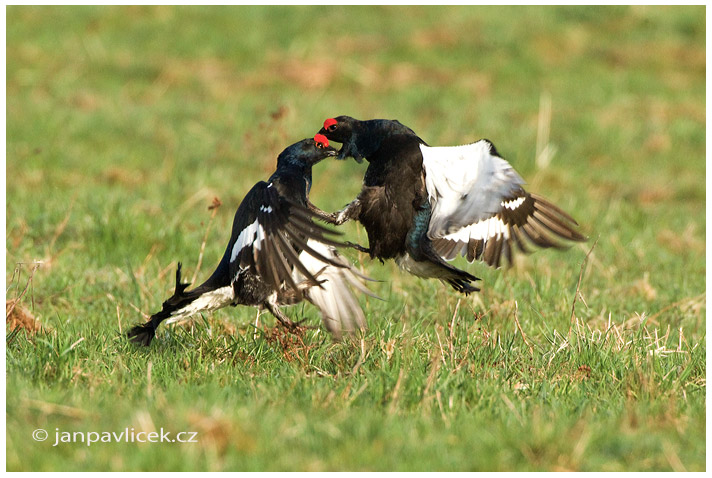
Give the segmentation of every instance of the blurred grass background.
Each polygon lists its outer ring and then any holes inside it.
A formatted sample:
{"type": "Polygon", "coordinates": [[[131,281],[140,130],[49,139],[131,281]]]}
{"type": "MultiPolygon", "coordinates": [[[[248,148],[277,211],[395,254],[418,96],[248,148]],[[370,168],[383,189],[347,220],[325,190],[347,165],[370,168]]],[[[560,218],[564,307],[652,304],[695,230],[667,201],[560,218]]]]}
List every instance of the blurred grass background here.
{"type": "MultiPolygon", "coordinates": [[[[20,297],[35,262],[41,262],[21,303],[49,332],[8,336],[8,470],[269,469],[621,470],[704,469],[705,205],[705,7],[130,7],[7,7],[6,281],[8,299],[20,297]],[[394,265],[364,261],[365,272],[385,281],[375,287],[387,303],[364,301],[371,328],[362,346],[333,345],[319,332],[304,338],[311,359],[286,360],[295,344],[253,333],[254,310],[242,308],[217,312],[176,334],[166,329],[150,352],[137,351],[116,339],[117,332],[157,309],[170,292],[177,260],[191,278],[210,215],[207,207],[217,195],[223,204],[213,222],[198,280],[205,278],[223,253],[234,211],[249,187],[272,173],[277,155],[285,146],[316,133],[325,118],[340,115],[399,119],[432,145],[461,144],[488,137],[536,191],[573,214],[592,241],[565,253],[538,252],[507,272],[466,266],[484,280],[482,294],[461,300],[436,281],[424,281],[399,273],[394,265]],[[162,460],[152,461],[157,446],[52,447],[30,441],[30,431],[41,426],[77,429],[138,427],[147,422],[196,425],[208,439],[195,448],[160,447],[162,460]],[[607,334],[593,343],[598,360],[557,342],[556,331],[567,330],[581,262],[597,237],[582,285],[576,316],[593,331],[630,330],[640,347],[617,357],[607,334]],[[457,312],[462,329],[461,349],[450,352],[481,366],[434,368],[431,355],[457,312]],[[578,374],[553,358],[562,345],[570,363],[592,367],[594,380],[574,380],[573,391],[556,387],[552,376],[578,374]],[[653,331],[666,339],[662,348],[681,348],[663,365],[649,365],[646,357],[653,331]],[[536,347],[533,359],[513,324],[516,299],[520,324],[536,347]],[[611,368],[639,379],[606,387],[611,368]],[[499,333],[501,357],[491,357],[485,344],[499,333]],[[438,399],[455,396],[446,414],[438,399]],[[331,386],[314,379],[323,372],[331,386]],[[611,402],[621,409],[602,411],[611,402]]],[[[342,207],[359,192],[364,165],[332,161],[317,165],[311,201],[328,211],[342,207]]],[[[348,238],[365,240],[364,232],[352,223],[343,228],[348,238]]],[[[301,306],[289,313],[318,319],[312,307],[301,306]]]]}

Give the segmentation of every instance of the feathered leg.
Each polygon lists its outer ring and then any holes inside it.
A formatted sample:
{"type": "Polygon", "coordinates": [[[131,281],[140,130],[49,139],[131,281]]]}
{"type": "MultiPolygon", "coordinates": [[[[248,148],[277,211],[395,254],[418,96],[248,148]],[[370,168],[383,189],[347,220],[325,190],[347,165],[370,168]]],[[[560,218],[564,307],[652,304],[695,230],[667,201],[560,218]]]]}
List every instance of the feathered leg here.
{"type": "MultiPolygon", "coordinates": [[[[263,306],[286,328],[290,331],[294,333],[298,331],[300,327],[306,327],[299,325],[307,319],[298,322],[294,322],[287,317],[281,310],[278,305],[276,295],[272,295],[268,300],[263,303],[263,306]]],[[[305,326],[308,328],[315,328],[313,327],[305,326]]]]}
{"type": "MultiPolygon", "coordinates": [[[[337,225],[341,225],[348,221],[357,219],[361,211],[361,204],[359,199],[357,198],[340,211],[332,213],[327,213],[316,206],[308,200],[307,205],[308,209],[318,218],[330,224],[337,225]]],[[[370,253],[370,249],[362,246],[359,244],[348,241],[342,244],[364,253],[370,253]]]]}

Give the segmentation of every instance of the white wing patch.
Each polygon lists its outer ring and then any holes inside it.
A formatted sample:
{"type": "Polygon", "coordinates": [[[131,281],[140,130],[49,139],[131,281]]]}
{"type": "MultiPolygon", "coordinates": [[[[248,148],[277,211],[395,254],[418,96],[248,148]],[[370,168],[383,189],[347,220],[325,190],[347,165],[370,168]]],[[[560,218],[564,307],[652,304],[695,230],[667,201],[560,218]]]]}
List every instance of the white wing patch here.
{"type": "Polygon", "coordinates": [[[265,236],[263,227],[260,225],[258,220],[255,221],[242,230],[239,235],[233,246],[231,254],[230,262],[234,262],[243,248],[254,244],[255,249],[259,250],[261,246],[261,242],[265,236]]]}
{"type": "MultiPolygon", "coordinates": [[[[508,162],[492,153],[492,146],[489,141],[481,140],[472,144],[448,147],[431,147],[420,145],[425,176],[425,183],[432,209],[432,214],[428,235],[432,238],[440,237],[460,230],[464,227],[488,219],[501,209],[504,198],[509,197],[520,188],[524,181],[508,162]]],[[[518,199],[510,202],[512,208],[517,207],[518,199]]],[[[487,224],[486,228],[499,227],[495,224],[487,224]]]]}
{"type": "Polygon", "coordinates": [[[526,197],[522,196],[512,200],[504,202],[502,202],[502,206],[507,209],[514,210],[518,207],[525,201],[526,197]]]}
{"type": "Polygon", "coordinates": [[[495,216],[485,220],[462,228],[452,233],[442,236],[444,239],[463,242],[466,244],[471,240],[486,240],[500,235],[507,239],[509,238],[509,228],[502,220],[495,216]]]}

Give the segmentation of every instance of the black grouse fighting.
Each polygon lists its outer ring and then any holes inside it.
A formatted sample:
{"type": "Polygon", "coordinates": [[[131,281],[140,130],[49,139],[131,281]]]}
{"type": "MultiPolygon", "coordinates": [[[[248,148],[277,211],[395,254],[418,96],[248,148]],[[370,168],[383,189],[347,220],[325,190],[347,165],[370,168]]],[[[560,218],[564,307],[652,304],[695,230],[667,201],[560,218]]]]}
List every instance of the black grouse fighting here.
{"type": "Polygon", "coordinates": [[[522,187],[524,181],[508,162],[501,157],[491,142],[484,139],[471,144],[449,147],[431,147],[409,128],[397,121],[378,119],[362,121],[346,116],[327,119],[318,134],[343,144],[337,159],[352,157],[360,162],[365,159],[369,162],[360,195],[344,209],[334,214],[320,213],[321,218],[336,225],[355,218],[365,226],[369,240],[368,251],[372,258],[395,259],[399,266],[416,276],[439,279],[466,294],[479,290],[474,284],[476,277],[447,263],[462,254],[468,261],[481,260],[491,266],[499,267],[504,256],[511,264],[515,247],[528,254],[527,241],[539,247],[565,247],[556,238],[572,241],[584,241],[585,237],[576,230],[578,225],[572,217],[542,197],[526,192],[522,187]]]}
{"type": "Polygon", "coordinates": [[[358,279],[365,279],[338,254],[335,247],[342,245],[327,236],[336,233],[314,223],[307,207],[316,208],[307,200],[312,180],[312,166],[325,158],[336,156],[336,149],[329,147],[327,138],[318,135],[313,139],[305,139],[286,148],[278,157],[276,170],[267,182],[261,181],[250,190],[241,203],[234,216],[231,239],[222,258],[213,274],[200,286],[186,292],[187,284],[181,284],[181,264],[178,265],[174,295],[164,302],[162,310],[152,316],[148,322],[134,327],[126,334],[133,342],[148,345],[154,337],[159,324],[165,320],[174,322],[203,311],[215,310],[230,305],[250,305],[268,309],[279,321],[288,326],[294,325],[278,307],[306,299],[319,307],[326,327],[335,336],[365,328],[364,314],[350,288],[371,294],[358,279]]]}

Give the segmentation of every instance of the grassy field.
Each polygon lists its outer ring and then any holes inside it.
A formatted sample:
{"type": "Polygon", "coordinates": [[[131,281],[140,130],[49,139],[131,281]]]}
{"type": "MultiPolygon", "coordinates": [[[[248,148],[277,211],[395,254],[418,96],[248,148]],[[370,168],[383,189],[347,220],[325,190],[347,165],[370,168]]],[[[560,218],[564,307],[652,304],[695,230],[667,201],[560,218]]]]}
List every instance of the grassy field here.
{"type": "MultiPolygon", "coordinates": [[[[17,304],[8,318],[6,346],[6,466],[8,470],[254,470],[641,471],[705,469],[706,316],[705,275],[705,7],[508,8],[382,7],[337,8],[7,7],[6,283],[8,300],[17,304]],[[591,240],[564,252],[540,251],[504,271],[458,262],[484,280],[481,294],[463,297],[435,281],[423,281],[353,253],[349,257],[379,282],[372,287],[385,301],[362,299],[370,327],[363,338],[334,344],[322,329],[290,336],[265,313],[255,328],[256,309],[236,308],[198,317],[189,325],[163,328],[149,351],[128,344],[118,334],[155,311],[172,292],[176,263],[182,261],[186,278],[205,279],[224,251],[234,211],[251,185],[272,173],[277,154],[289,144],[314,134],[327,116],[398,118],[434,146],[490,139],[535,190],[573,214],[591,240]],[[57,443],[55,437],[80,432],[137,434],[195,432],[190,443],[57,443]],[[215,196],[223,202],[213,217],[208,208],[215,196]],[[46,442],[32,439],[38,428],[49,433],[46,442]],[[208,237],[200,270],[197,259],[207,231],[208,237]]],[[[329,160],[316,166],[312,202],[327,210],[338,210],[358,193],[365,165],[329,160]]],[[[287,310],[291,317],[320,324],[315,307],[302,304],[287,310]]],[[[365,231],[351,223],[341,228],[348,239],[365,242],[365,231]]]]}

